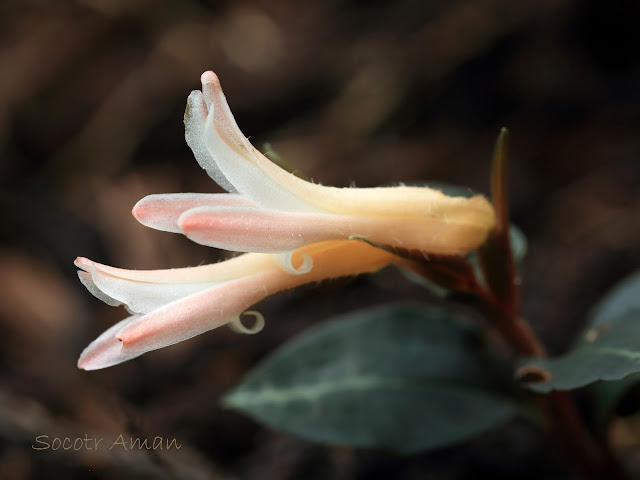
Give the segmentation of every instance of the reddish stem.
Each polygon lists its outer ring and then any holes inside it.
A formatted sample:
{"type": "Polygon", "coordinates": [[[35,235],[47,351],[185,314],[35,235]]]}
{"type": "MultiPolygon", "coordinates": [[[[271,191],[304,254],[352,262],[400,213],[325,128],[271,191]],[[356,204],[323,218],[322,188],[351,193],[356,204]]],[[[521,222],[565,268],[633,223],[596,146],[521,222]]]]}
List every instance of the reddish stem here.
{"type": "MultiPolygon", "coordinates": [[[[553,391],[546,395],[540,396],[540,407],[545,420],[546,427],[553,441],[562,449],[573,466],[584,478],[597,479],[629,479],[628,475],[605,443],[597,440],[584,423],[573,398],[567,391],[553,391]]],[[[546,354],[544,346],[525,320],[520,317],[510,318],[495,300],[486,291],[481,300],[482,309],[496,328],[517,354],[528,357],[545,358],[546,354]]]]}

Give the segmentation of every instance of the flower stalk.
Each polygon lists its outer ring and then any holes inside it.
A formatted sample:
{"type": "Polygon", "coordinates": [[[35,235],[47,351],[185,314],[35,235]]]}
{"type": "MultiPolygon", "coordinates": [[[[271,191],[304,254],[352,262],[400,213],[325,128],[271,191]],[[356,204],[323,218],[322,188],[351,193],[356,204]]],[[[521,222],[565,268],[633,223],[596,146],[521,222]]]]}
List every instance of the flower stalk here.
{"type": "MultiPolygon", "coordinates": [[[[492,198],[496,213],[496,224],[487,241],[480,249],[480,259],[489,289],[481,299],[484,311],[505,340],[511,345],[515,353],[521,356],[542,358],[546,357],[546,348],[529,325],[519,314],[520,281],[513,256],[509,236],[509,212],[507,172],[507,150],[508,132],[503,127],[498,138],[494,152],[492,176],[492,198]]],[[[624,479],[628,476],[603,439],[596,438],[586,425],[571,394],[563,391],[553,391],[548,394],[542,395],[538,402],[546,428],[553,442],[564,451],[569,461],[582,476],[594,479],[611,478],[624,479]]]]}
{"type": "MultiPolygon", "coordinates": [[[[543,358],[547,357],[546,348],[529,324],[519,313],[520,280],[512,251],[509,232],[509,213],[507,183],[507,150],[508,132],[503,128],[497,140],[493,158],[492,182],[492,198],[496,213],[496,222],[486,241],[477,252],[482,276],[481,281],[467,260],[459,257],[421,257],[417,252],[403,251],[398,253],[404,258],[403,267],[441,286],[454,293],[453,298],[469,304],[479,311],[517,356],[543,358]]],[[[585,478],[596,479],[628,479],[627,475],[604,440],[596,438],[586,425],[570,392],[554,391],[547,394],[536,394],[536,403],[542,418],[542,423],[551,440],[562,451],[575,470],[585,478]]],[[[517,372],[521,381],[542,381],[546,372],[527,372],[517,372]],[[524,378],[529,374],[535,374],[533,379],[524,378]]]]}

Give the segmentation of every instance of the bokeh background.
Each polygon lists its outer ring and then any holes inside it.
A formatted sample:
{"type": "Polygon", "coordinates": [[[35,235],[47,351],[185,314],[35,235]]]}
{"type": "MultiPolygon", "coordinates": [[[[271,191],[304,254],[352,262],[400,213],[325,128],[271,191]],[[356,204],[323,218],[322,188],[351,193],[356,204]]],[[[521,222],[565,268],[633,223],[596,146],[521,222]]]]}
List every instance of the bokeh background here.
{"type": "Polygon", "coordinates": [[[511,129],[510,171],[513,219],[530,238],[525,269],[522,310],[555,354],[567,347],[599,295],[640,264],[640,3],[633,0],[560,0],[296,1],[94,0],[3,0],[0,4],[0,410],[0,477],[5,478],[351,479],[498,478],[569,478],[537,432],[518,422],[500,427],[467,445],[405,458],[384,452],[315,445],[263,427],[218,405],[218,399],[260,358],[290,337],[334,314],[396,298],[430,299],[391,270],[371,277],[335,281],[278,295],[258,305],[268,321],[263,333],[245,338],[224,328],[105,371],[85,372],[76,369],[77,355],[96,336],[126,313],[102,304],[80,286],[72,262],[77,255],[125,268],[169,268],[215,262],[225,254],[189,242],[180,236],[145,229],[130,216],[136,200],[150,193],[219,190],[194,161],[183,137],[182,116],[188,91],[199,88],[199,75],[208,68],[216,71],[241,129],[260,150],[267,141],[290,163],[317,182],[339,186],[367,186],[434,180],[466,185],[487,194],[491,150],[500,126],[511,129]],[[34,451],[35,436],[59,437],[161,436],[182,443],[180,451],[130,452],[117,450],[34,451]]]}

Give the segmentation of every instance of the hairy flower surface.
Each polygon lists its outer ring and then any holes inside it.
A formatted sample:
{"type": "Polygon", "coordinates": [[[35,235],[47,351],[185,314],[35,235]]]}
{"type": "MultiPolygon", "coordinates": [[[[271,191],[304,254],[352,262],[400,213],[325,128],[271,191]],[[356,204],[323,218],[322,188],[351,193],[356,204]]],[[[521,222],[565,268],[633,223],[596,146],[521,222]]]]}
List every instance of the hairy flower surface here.
{"type": "Polygon", "coordinates": [[[228,194],[163,194],[146,196],[133,208],[133,214],[141,223],[152,228],[184,234],[194,241],[205,245],[236,251],[269,253],[289,251],[312,243],[358,236],[380,244],[409,249],[419,249],[428,253],[450,255],[466,254],[483,243],[495,222],[495,213],[490,203],[482,195],[470,198],[450,197],[437,190],[425,187],[337,188],[314,184],[301,179],[276,165],[255,149],[239,129],[231,112],[216,75],[209,71],[201,75],[202,91],[191,91],[185,113],[185,138],[199,164],[228,194]]]}
{"type": "Polygon", "coordinates": [[[247,308],[274,293],[311,282],[375,271],[392,262],[395,256],[358,240],[347,241],[331,241],[313,244],[285,255],[249,253],[219,263],[189,268],[143,271],[121,269],[103,265],[79,256],[75,263],[81,269],[78,273],[81,281],[93,295],[113,306],[125,304],[131,315],[104,332],[83,351],[78,362],[78,367],[87,370],[101,369],[127,361],[149,351],[177,343],[226,324],[243,333],[256,333],[265,323],[258,312],[245,312],[256,316],[256,324],[251,328],[244,327],[239,318],[247,308]]]}
{"type": "Polygon", "coordinates": [[[305,181],[277,166],[256,150],[238,128],[215,74],[207,71],[202,76],[202,91],[193,91],[189,96],[185,113],[185,138],[199,164],[228,193],[206,194],[188,193],[149,195],[136,204],[132,213],[143,224],[156,229],[184,234],[200,244],[248,253],[220,263],[190,268],[146,271],[126,270],[102,265],[81,257],[76,260],[80,279],[90,292],[110,305],[125,305],[131,315],[104,332],[83,351],[77,366],[89,370],[104,368],[136,357],[146,352],[174,344],[226,324],[243,333],[256,333],[264,324],[261,314],[245,310],[269,295],[309,282],[375,271],[394,261],[405,262],[383,248],[376,248],[367,243],[445,255],[464,254],[482,245],[495,223],[495,211],[483,196],[468,198],[446,196],[440,191],[425,187],[353,188],[326,187],[305,181]],[[240,320],[243,313],[256,316],[255,326],[247,329],[240,320]],[[367,241],[350,240],[354,236],[367,241]]]}

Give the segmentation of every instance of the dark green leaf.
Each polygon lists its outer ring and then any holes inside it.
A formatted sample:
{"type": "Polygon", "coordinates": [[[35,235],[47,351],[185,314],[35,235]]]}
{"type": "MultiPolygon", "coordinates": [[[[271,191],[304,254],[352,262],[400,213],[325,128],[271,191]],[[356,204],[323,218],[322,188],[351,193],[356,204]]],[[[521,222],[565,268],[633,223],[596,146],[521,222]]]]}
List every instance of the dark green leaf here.
{"type": "Polygon", "coordinates": [[[312,440],[349,445],[385,447],[406,453],[449,445],[478,434],[504,421],[516,412],[517,407],[502,389],[504,378],[495,360],[487,354],[478,332],[467,325],[459,314],[440,308],[411,305],[389,306],[352,313],[308,331],[273,353],[224,399],[225,405],[244,412],[267,424],[312,440]]]}
{"type": "Polygon", "coordinates": [[[530,361],[526,364],[536,366],[550,373],[551,377],[549,381],[529,386],[534,390],[541,392],[547,392],[553,390],[569,390],[581,387],[599,380],[616,380],[640,371],[640,310],[628,313],[617,319],[609,330],[602,331],[594,341],[583,340],[565,355],[556,358],[530,361]]]}
{"type": "MultiPolygon", "coordinates": [[[[618,380],[633,374],[640,372],[640,273],[636,273],[619,284],[592,310],[586,330],[580,335],[577,343],[568,353],[560,357],[544,360],[531,360],[526,363],[542,368],[551,374],[551,380],[530,386],[534,390],[542,392],[553,390],[568,390],[584,386],[599,380],[618,380]]],[[[625,389],[616,388],[619,396],[625,389]]]]}
{"type": "MultiPolygon", "coordinates": [[[[591,317],[591,324],[592,328],[598,325],[605,329],[610,319],[622,315],[630,310],[640,310],[640,272],[636,272],[619,283],[597,306],[593,311],[591,317]]],[[[622,396],[634,385],[640,382],[640,372],[623,378],[616,381],[600,382],[592,386],[592,394],[596,399],[595,403],[597,410],[595,414],[596,420],[601,426],[607,422],[622,396]]]]}
{"type": "Polygon", "coordinates": [[[631,310],[640,310],[640,271],[638,271],[623,280],[613,287],[597,305],[592,311],[590,315],[589,329],[593,328],[599,325],[604,325],[609,323],[631,310]]]}
{"type": "Polygon", "coordinates": [[[593,403],[593,411],[594,423],[599,430],[603,431],[606,427],[620,401],[630,388],[640,382],[640,373],[636,373],[625,377],[619,380],[611,381],[596,382],[590,386],[590,393],[594,399],[593,403]]]}

